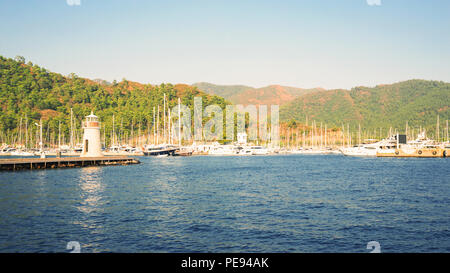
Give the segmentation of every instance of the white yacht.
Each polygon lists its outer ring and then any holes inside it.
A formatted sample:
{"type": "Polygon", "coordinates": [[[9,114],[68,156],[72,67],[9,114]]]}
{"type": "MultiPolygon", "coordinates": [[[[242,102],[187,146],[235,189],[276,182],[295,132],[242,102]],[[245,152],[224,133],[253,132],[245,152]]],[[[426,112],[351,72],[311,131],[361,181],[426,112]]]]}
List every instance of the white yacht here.
{"type": "Polygon", "coordinates": [[[252,155],[267,155],[269,153],[268,149],[262,146],[250,146],[249,148],[252,153],[252,155]]]}
{"type": "Polygon", "coordinates": [[[11,152],[11,155],[14,156],[33,156],[36,155],[32,152],[31,152],[24,150],[15,150],[11,152]]]}
{"type": "Polygon", "coordinates": [[[398,146],[398,135],[393,135],[386,139],[373,143],[367,144],[363,144],[358,146],[341,148],[340,150],[344,155],[349,156],[377,156],[377,154],[386,154],[393,153],[398,146]]]}
{"type": "Polygon", "coordinates": [[[238,148],[239,150],[238,154],[241,155],[253,155],[253,151],[249,148],[251,147],[240,147],[238,148]]]}
{"type": "Polygon", "coordinates": [[[420,148],[420,147],[433,145],[437,145],[434,140],[428,139],[426,136],[426,132],[424,131],[420,133],[419,133],[417,138],[414,140],[407,143],[408,145],[420,148]]]}
{"type": "Polygon", "coordinates": [[[233,145],[219,145],[211,148],[208,153],[210,155],[237,155],[239,151],[238,147],[237,147],[233,145]]]}
{"type": "Polygon", "coordinates": [[[342,155],[343,154],[347,156],[376,156],[378,146],[376,145],[374,145],[378,143],[374,143],[374,144],[368,144],[352,147],[341,148],[342,155]]]}
{"type": "Polygon", "coordinates": [[[297,154],[312,155],[327,154],[332,153],[332,150],[326,149],[318,149],[302,147],[303,148],[301,148],[294,150],[290,150],[289,153],[293,154],[297,154]]]}

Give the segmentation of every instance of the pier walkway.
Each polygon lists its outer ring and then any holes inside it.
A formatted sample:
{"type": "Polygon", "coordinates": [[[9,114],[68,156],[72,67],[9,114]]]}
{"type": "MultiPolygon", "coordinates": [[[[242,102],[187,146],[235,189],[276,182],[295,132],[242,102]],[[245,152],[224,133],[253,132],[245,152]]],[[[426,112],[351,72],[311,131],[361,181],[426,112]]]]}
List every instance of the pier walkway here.
{"type": "Polygon", "coordinates": [[[82,167],[95,166],[120,165],[137,164],[141,163],[139,160],[125,156],[106,156],[102,157],[83,157],[39,158],[22,158],[0,159],[0,171],[9,170],[28,170],[60,168],[82,167]]]}

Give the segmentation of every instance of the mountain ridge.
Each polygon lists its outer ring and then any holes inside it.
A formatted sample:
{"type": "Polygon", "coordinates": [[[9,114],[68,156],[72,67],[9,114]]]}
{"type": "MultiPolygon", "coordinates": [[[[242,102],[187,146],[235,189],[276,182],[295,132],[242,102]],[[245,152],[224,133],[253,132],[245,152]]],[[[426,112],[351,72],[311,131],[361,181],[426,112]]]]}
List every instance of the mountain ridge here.
{"type": "Polygon", "coordinates": [[[258,88],[242,85],[220,85],[204,82],[191,84],[194,86],[207,93],[220,96],[230,101],[235,104],[253,104],[258,105],[262,104],[269,105],[275,105],[273,104],[282,105],[291,101],[301,95],[318,91],[323,90],[322,88],[313,88],[307,89],[273,84],[258,88]]]}
{"type": "Polygon", "coordinates": [[[284,121],[294,119],[292,120],[304,121],[307,117],[337,127],[347,124],[354,126],[362,126],[366,128],[376,128],[390,126],[398,128],[404,128],[407,121],[410,126],[426,126],[430,127],[435,124],[437,115],[441,116],[442,121],[450,118],[450,84],[442,81],[429,81],[417,79],[413,79],[392,84],[386,84],[369,87],[359,86],[349,90],[343,89],[325,90],[301,96],[280,107],[280,119],[284,121]]]}

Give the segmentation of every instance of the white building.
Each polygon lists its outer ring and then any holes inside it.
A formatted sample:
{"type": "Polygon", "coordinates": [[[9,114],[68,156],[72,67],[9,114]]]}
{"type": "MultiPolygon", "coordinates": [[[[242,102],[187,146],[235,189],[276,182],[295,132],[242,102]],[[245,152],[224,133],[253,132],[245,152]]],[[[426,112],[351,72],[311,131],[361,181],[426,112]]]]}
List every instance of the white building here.
{"type": "Polygon", "coordinates": [[[86,116],[86,120],[83,124],[84,133],[83,140],[83,149],[80,157],[102,157],[103,155],[101,151],[100,125],[100,123],[97,116],[96,116],[91,112],[90,116],[86,116]]]}
{"type": "Polygon", "coordinates": [[[247,143],[247,135],[244,131],[243,133],[238,133],[237,136],[237,143],[241,145],[246,145],[247,143]]]}

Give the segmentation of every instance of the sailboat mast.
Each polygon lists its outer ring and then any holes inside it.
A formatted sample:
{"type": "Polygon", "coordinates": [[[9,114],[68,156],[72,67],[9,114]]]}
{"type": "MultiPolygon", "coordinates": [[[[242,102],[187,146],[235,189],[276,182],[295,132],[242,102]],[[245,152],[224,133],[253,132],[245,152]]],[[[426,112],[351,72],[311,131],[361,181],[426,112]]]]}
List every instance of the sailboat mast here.
{"type": "Polygon", "coordinates": [[[168,140],[169,144],[172,144],[171,139],[171,117],[170,108],[168,108],[168,140]]]}
{"type": "Polygon", "coordinates": [[[61,151],[61,121],[59,121],[58,132],[58,143],[59,151],[61,151]]]}
{"type": "Polygon", "coordinates": [[[146,144],[150,144],[151,137],[150,128],[151,128],[150,125],[150,120],[147,120],[147,137],[146,144]]]}
{"type": "Polygon", "coordinates": [[[156,122],[157,126],[157,129],[156,127],[157,132],[156,137],[156,143],[159,144],[159,116],[160,108],[158,104],[157,119],[157,124],[156,122]]]}
{"type": "Polygon", "coordinates": [[[163,108],[163,133],[164,143],[166,143],[166,95],[164,92],[163,108]]]}
{"type": "Polygon", "coordinates": [[[131,142],[131,146],[134,147],[134,119],[132,120],[131,135],[131,140],[130,138],[131,142]]]}
{"type": "Polygon", "coordinates": [[[448,124],[448,120],[446,120],[446,137],[448,143],[449,141],[449,137],[448,124]]]}
{"type": "Polygon", "coordinates": [[[362,144],[361,143],[361,126],[359,122],[358,135],[358,145],[362,144]]]}
{"type": "Polygon", "coordinates": [[[122,146],[124,138],[123,120],[123,117],[121,117],[120,129],[118,143],[119,146],[122,146]]]}
{"type": "Polygon", "coordinates": [[[320,148],[324,147],[323,146],[323,130],[322,121],[320,124],[320,148]]]}
{"type": "Polygon", "coordinates": [[[408,121],[406,121],[406,126],[405,131],[406,137],[408,140],[408,121]]]}
{"type": "Polygon", "coordinates": [[[22,117],[20,118],[19,131],[19,138],[18,136],[19,140],[19,145],[22,145],[22,117]]]}
{"type": "Polygon", "coordinates": [[[347,124],[347,133],[348,141],[347,142],[349,148],[351,145],[351,138],[349,128],[349,124],[347,124]]]}
{"type": "Polygon", "coordinates": [[[106,124],[103,124],[104,130],[103,135],[103,139],[104,147],[106,150],[107,145],[106,144],[106,124]]]}
{"type": "Polygon", "coordinates": [[[439,115],[437,115],[437,119],[436,132],[436,141],[440,142],[439,141],[439,115]]]}
{"type": "Polygon", "coordinates": [[[71,116],[70,120],[71,119],[70,140],[70,149],[73,149],[74,145],[73,144],[73,136],[74,138],[73,133],[73,112],[72,108],[70,110],[71,116]]]}
{"type": "Polygon", "coordinates": [[[26,114],[25,121],[25,131],[26,129],[25,135],[26,133],[25,140],[25,148],[28,148],[28,121],[27,116],[26,114]]]}
{"type": "Polygon", "coordinates": [[[113,113],[113,117],[112,124],[113,122],[112,137],[112,146],[115,146],[115,116],[113,113]]]}
{"type": "Polygon", "coordinates": [[[155,115],[155,107],[153,107],[153,144],[156,144],[156,130],[155,115]]]}
{"type": "Polygon", "coordinates": [[[181,105],[180,98],[178,98],[178,129],[179,127],[178,133],[178,137],[179,147],[181,147],[181,105]]]}

